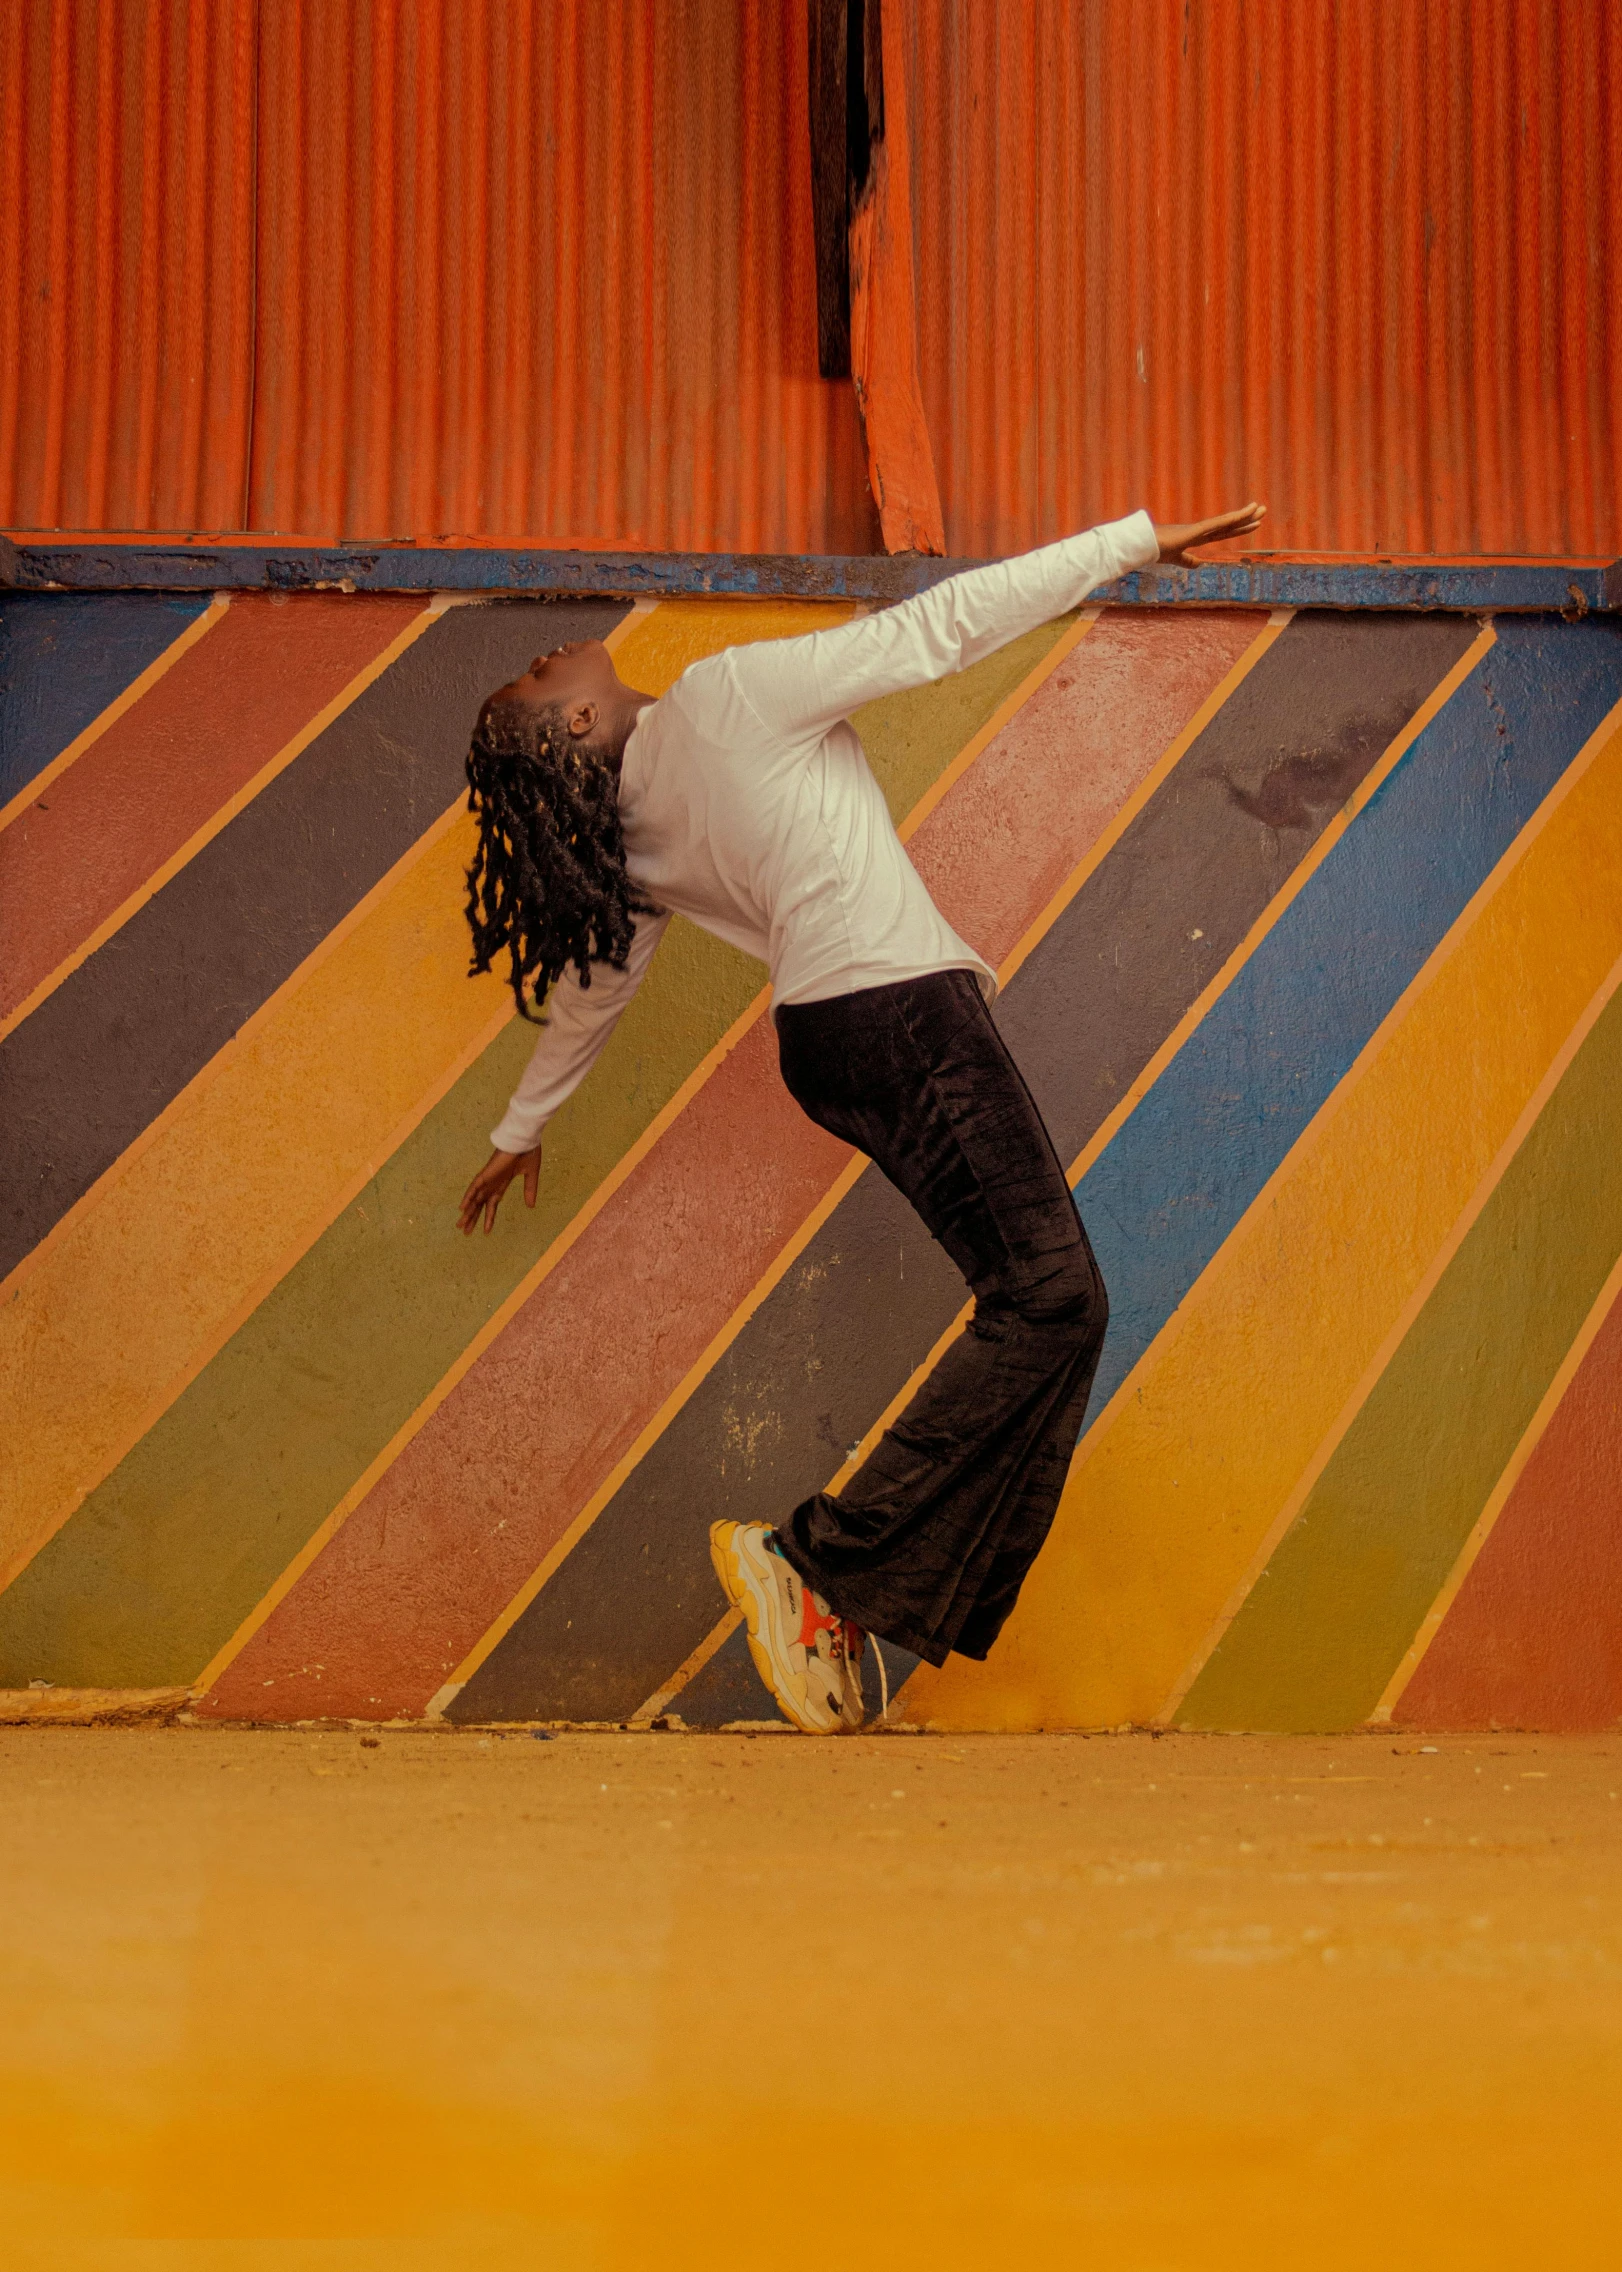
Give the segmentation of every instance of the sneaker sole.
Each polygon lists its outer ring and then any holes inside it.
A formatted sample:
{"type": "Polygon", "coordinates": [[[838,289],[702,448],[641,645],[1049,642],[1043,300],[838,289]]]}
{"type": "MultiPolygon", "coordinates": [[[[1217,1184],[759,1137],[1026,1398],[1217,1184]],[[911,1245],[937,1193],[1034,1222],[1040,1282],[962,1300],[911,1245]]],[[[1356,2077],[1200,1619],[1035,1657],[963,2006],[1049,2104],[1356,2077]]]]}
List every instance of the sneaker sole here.
{"type": "Polygon", "coordinates": [[[768,1642],[761,1632],[762,1604],[734,1542],[741,1526],[735,1523],[711,1525],[710,1550],[712,1563],[724,1593],[733,1606],[743,1611],[748,1648],[758,1676],[786,1719],[800,1732],[814,1736],[845,1732],[842,1727],[822,1728],[803,1716],[796,1700],[779,1687],[768,1642]]]}

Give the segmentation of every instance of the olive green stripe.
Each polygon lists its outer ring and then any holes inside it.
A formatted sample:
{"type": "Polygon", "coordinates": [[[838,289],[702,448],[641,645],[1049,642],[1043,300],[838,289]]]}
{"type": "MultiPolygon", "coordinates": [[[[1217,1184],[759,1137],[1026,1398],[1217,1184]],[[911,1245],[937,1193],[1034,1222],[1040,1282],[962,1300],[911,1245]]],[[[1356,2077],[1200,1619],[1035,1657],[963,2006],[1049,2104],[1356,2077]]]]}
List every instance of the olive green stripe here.
{"type": "Polygon", "coordinates": [[[1178,1723],[1199,1728],[1310,1731],[1347,1728],[1367,1720],[1435,1598],[1622,1248],[1622,1148],[1615,1139],[1616,1098],[1622,1093],[1622,996],[1619,991],[1604,1009],[1185,1702],[1178,1723]]]}
{"type": "MultiPolygon", "coordinates": [[[[760,989],[762,966],[687,924],[676,923],[593,1074],[550,1124],[541,1199],[533,1214],[509,1204],[496,1235],[463,1239],[454,1231],[454,1205],[524,1065],[534,1035],[515,1023],[506,1029],[0,1598],[0,1687],[42,1678],[73,1685],[154,1686],[191,1680],[223,1643],[760,989]]],[[[1051,624],[954,679],[868,707],[855,720],[893,814],[902,817],[1052,646],[1065,625],[1051,624]]]]}

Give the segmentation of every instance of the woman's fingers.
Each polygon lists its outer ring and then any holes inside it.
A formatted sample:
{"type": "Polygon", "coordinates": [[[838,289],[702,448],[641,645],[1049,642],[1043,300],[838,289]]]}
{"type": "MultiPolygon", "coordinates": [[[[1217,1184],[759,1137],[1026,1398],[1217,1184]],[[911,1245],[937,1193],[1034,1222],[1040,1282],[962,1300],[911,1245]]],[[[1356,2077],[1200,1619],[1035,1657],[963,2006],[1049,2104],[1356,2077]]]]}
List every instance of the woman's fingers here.
{"type": "Polygon", "coordinates": [[[458,1228],[465,1234],[471,1234],[482,1212],[486,1234],[492,1231],[502,1197],[522,1166],[524,1174],[526,1203],[532,1207],[536,1204],[541,1153],[538,1145],[530,1154],[519,1155],[497,1152],[473,1178],[463,1195],[458,1215],[458,1228]]]}
{"type": "Polygon", "coordinates": [[[485,1227],[487,1231],[492,1227],[496,1208],[505,1187],[505,1180],[488,1166],[474,1177],[464,1194],[458,1219],[458,1226],[466,1235],[471,1233],[481,1213],[486,1214],[485,1227]]]}
{"type": "Polygon", "coordinates": [[[1220,541],[1227,538],[1247,533],[1257,525],[1264,516],[1265,508],[1254,501],[1232,509],[1202,524],[1198,542],[1220,541]]]}
{"type": "Polygon", "coordinates": [[[1245,535],[1258,526],[1265,514],[1265,507],[1254,501],[1192,524],[1154,524],[1162,563],[1169,566],[1193,566],[1188,556],[1192,550],[1245,535]]]}

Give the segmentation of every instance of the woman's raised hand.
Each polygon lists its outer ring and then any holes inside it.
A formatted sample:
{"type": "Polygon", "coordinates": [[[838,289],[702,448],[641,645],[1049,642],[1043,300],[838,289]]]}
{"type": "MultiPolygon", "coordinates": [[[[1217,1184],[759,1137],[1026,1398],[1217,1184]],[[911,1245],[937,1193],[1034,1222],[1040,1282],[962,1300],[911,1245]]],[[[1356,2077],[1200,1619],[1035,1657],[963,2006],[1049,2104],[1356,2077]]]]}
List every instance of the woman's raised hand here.
{"type": "Polygon", "coordinates": [[[1207,519],[1188,524],[1154,524],[1161,565],[1178,566],[1196,565],[1186,558],[1192,549],[1246,535],[1257,527],[1265,515],[1265,506],[1253,501],[1207,519]]]}

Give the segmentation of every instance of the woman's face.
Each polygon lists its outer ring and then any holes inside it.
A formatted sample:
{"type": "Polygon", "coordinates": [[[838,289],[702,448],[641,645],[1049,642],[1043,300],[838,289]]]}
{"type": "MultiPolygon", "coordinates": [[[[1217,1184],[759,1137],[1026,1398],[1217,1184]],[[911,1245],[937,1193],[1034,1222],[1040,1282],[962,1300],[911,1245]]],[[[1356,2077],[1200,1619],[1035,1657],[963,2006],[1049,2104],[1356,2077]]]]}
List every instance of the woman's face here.
{"type": "Polygon", "coordinates": [[[615,670],[605,644],[599,640],[569,642],[534,658],[526,674],[500,689],[491,699],[504,699],[539,708],[561,707],[569,716],[572,731],[575,715],[590,706],[596,715],[612,709],[627,693],[615,670]]]}

